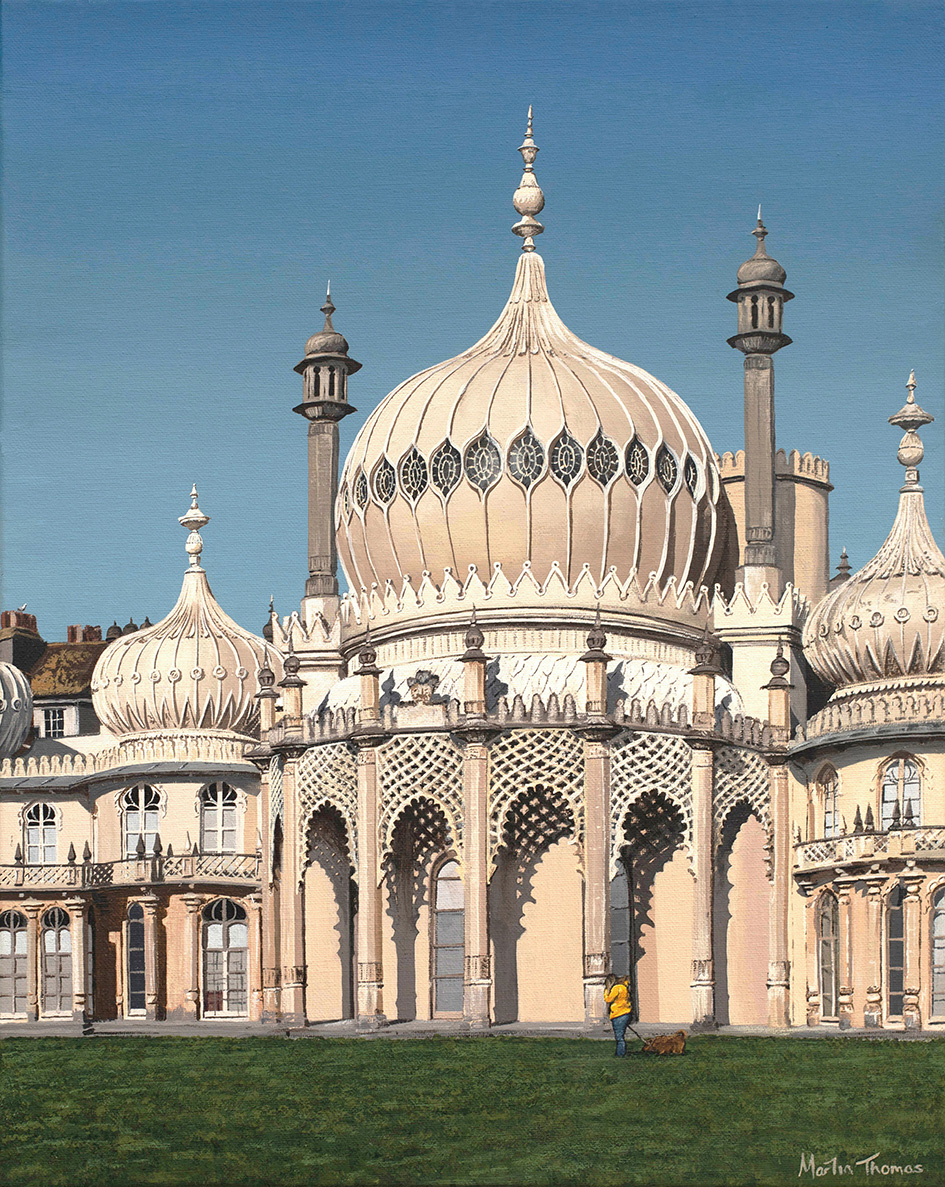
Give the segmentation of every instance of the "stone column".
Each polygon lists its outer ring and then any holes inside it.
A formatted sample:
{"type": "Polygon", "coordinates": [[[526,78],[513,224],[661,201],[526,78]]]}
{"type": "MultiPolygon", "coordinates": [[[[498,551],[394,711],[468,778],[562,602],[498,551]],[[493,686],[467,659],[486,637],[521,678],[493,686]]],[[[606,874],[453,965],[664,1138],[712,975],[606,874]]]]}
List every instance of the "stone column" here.
{"type": "Polygon", "coordinates": [[[920,987],[922,983],[920,969],[920,938],[921,916],[920,892],[925,880],[921,877],[905,877],[904,882],[903,922],[905,943],[904,992],[903,1021],[905,1029],[920,1029],[922,1024],[920,1005],[920,987]]]}
{"type": "Polygon", "coordinates": [[[713,941],[713,818],[714,754],[711,744],[693,744],[691,780],[693,812],[692,871],[695,879],[693,910],[691,998],[693,1030],[711,1030],[717,1028],[715,1012],[713,941]]]}
{"type": "Polygon", "coordinates": [[[811,881],[798,884],[806,897],[804,917],[805,921],[806,1006],[806,1021],[808,1026],[815,1026],[819,1024],[821,1016],[821,1006],[817,949],[818,941],[816,906],[818,899],[811,881]]]}
{"type": "Polygon", "coordinates": [[[875,875],[866,879],[868,891],[867,898],[868,932],[868,983],[864,1016],[864,1026],[869,1027],[881,1027],[883,1022],[883,998],[881,977],[882,961],[882,892],[887,880],[884,875],[875,875]]]}
{"type": "Polygon", "coordinates": [[[463,860],[465,907],[465,937],[464,1020],[471,1030],[481,1030],[490,1027],[490,990],[492,984],[487,902],[489,850],[489,798],[487,737],[484,732],[476,731],[467,734],[464,752],[464,805],[465,823],[463,860]]]}
{"type": "Polygon", "coordinates": [[[41,954],[39,940],[39,917],[43,907],[39,902],[26,902],[21,905],[27,917],[27,1021],[36,1022],[39,1016],[40,1000],[40,991],[39,987],[41,954]]]}
{"type": "Polygon", "coordinates": [[[770,895],[768,1000],[769,1025],[773,1027],[786,1027],[790,1025],[788,924],[791,869],[791,842],[787,767],[783,759],[771,764],[769,773],[770,785],[770,803],[773,850],[772,855],[772,881],[770,895]]]}
{"type": "Polygon", "coordinates": [[[260,1021],[262,1017],[263,1001],[262,986],[263,982],[262,971],[263,942],[262,935],[262,896],[259,892],[248,896],[247,901],[250,909],[249,914],[248,991],[248,1006],[250,1019],[260,1021]]]}
{"type": "Polygon", "coordinates": [[[584,982],[585,1026],[599,1026],[608,1013],[604,999],[605,978],[611,966],[610,874],[611,794],[611,775],[610,752],[605,734],[584,737],[584,814],[585,818],[584,861],[584,982]]]}
{"type": "Polygon", "coordinates": [[[772,840],[772,878],[770,904],[768,997],[769,1026],[786,1028],[790,1023],[789,978],[789,907],[792,870],[791,825],[786,747],[790,739],[791,685],[786,678],[791,663],[784,655],[783,645],[779,642],[776,655],[770,666],[771,679],[765,687],[768,692],[768,714],[773,736],[774,754],[769,757],[769,788],[772,840]]]}
{"type": "Polygon", "coordinates": [[[157,1017],[158,996],[157,981],[158,968],[157,933],[157,913],[159,901],[155,895],[148,895],[138,900],[144,912],[143,920],[145,955],[145,1001],[146,1011],[145,1016],[147,1021],[154,1021],[157,1017]]]}
{"type": "Polygon", "coordinates": [[[838,940],[838,1016],[840,1029],[849,1029],[852,1025],[854,1006],[853,927],[852,898],[854,882],[845,880],[835,882],[838,898],[839,933],[838,940]]]}
{"type": "Polygon", "coordinates": [[[305,1025],[305,996],[306,966],[304,942],[302,880],[299,838],[300,826],[296,785],[298,756],[294,755],[285,762],[283,770],[284,828],[281,887],[285,892],[280,895],[280,946],[282,965],[280,1005],[282,1023],[296,1027],[305,1025]]]}
{"type": "Polygon", "coordinates": [[[358,796],[358,897],[357,938],[358,950],[357,1027],[362,1030],[372,1030],[387,1024],[383,1004],[383,972],[381,938],[382,904],[378,826],[378,797],[377,750],[375,745],[364,745],[358,752],[357,772],[358,796]]]}
{"type": "Polygon", "coordinates": [[[73,990],[73,1021],[84,1025],[87,1021],[90,1013],[87,1001],[87,982],[88,962],[86,924],[87,901],[81,898],[74,898],[65,901],[65,906],[70,915],[71,925],[73,990]]]}
{"type": "Polygon", "coordinates": [[[204,901],[201,895],[188,894],[182,897],[187,910],[186,931],[185,937],[187,982],[184,1009],[186,1017],[190,1020],[197,1020],[200,1016],[200,967],[201,945],[201,912],[204,901]]]}
{"type": "MultiPolygon", "coordinates": [[[[278,888],[275,883],[275,872],[272,867],[272,844],[271,797],[268,765],[261,769],[260,810],[262,842],[261,878],[261,927],[262,931],[261,954],[262,965],[261,982],[261,1011],[260,1020],[264,1023],[277,1023],[280,1015],[280,983],[279,938],[277,902],[278,888]]],[[[261,721],[263,708],[267,701],[260,700],[261,721]]],[[[271,708],[266,712],[271,716],[271,708]]],[[[268,700],[270,706],[275,702],[268,700]]]]}

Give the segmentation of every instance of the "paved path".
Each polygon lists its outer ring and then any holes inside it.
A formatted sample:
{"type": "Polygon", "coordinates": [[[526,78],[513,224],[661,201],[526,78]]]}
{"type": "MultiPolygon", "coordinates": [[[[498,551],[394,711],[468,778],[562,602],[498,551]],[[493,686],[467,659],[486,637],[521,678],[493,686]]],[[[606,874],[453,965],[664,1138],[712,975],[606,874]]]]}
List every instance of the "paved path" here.
{"type": "MultiPolygon", "coordinates": [[[[519,1022],[497,1025],[486,1031],[469,1032],[460,1021],[416,1021],[395,1023],[376,1031],[358,1031],[354,1022],[349,1020],[311,1024],[303,1028],[289,1028],[246,1021],[209,1020],[190,1023],[125,1020],[97,1022],[83,1028],[79,1023],[52,1021],[35,1023],[0,1022],[0,1038],[33,1037],[216,1037],[239,1038],[255,1037],[296,1039],[346,1037],[404,1039],[428,1038],[435,1036],[497,1036],[571,1038],[613,1041],[609,1024],[589,1028],[582,1022],[535,1023],[519,1022]]],[[[923,1041],[945,1038],[945,1027],[915,1031],[852,1028],[843,1031],[827,1026],[782,1029],[758,1026],[723,1026],[711,1033],[712,1037],[770,1037],[786,1039],[812,1039],[832,1037],[865,1038],[876,1040],[923,1041]]],[[[691,1032],[691,1023],[637,1023],[634,1028],[643,1038],[680,1029],[691,1032]]]]}

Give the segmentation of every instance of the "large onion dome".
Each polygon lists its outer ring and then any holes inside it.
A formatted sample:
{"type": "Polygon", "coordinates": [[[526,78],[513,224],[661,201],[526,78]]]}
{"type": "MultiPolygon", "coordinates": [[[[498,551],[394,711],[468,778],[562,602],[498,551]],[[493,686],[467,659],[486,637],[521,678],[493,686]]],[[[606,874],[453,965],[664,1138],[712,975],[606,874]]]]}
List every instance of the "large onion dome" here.
{"type": "Polygon", "coordinates": [[[155,625],[115,640],[103,653],[94,670],[92,684],[94,709],[105,727],[114,734],[171,729],[201,729],[249,732],[255,713],[259,671],[268,655],[268,666],[281,673],[280,657],[266,641],[244,630],[223,611],[212,594],[205,571],[199,564],[203,544],[198,530],[210,519],[200,511],[194,486],[189,512],[179,520],[189,531],[186,547],[191,559],[178,601],[168,616],[155,625]]]}
{"type": "Polygon", "coordinates": [[[526,564],[542,583],[556,562],[570,586],[586,564],[598,583],[613,568],[622,581],[635,572],[643,585],[653,573],[661,585],[674,576],[678,585],[724,583],[731,572],[729,510],[710,443],[696,417],[678,395],[647,372],[584,343],[565,326],[550,302],[542,259],[535,253],[533,237],[544,229],[534,218],[545,202],[534,175],[535,146],[530,123],[522,151],[526,170],[513,202],[522,219],[513,229],[524,241],[510,297],[496,324],[471,348],[408,379],[387,396],[362,427],[347,458],[335,507],[339,555],[352,590],[420,578],[425,570],[439,583],[448,568],[461,582],[472,565],[487,583],[496,565],[513,582],[526,564]]]}
{"type": "Polygon", "coordinates": [[[28,735],[32,722],[33,701],[31,687],[25,674],[12,663],[0,662],[0,759],[9,758],[17,753],[28,735]]]}
{"type": "Polygon", "coordinates": [[[907,470],[893,527],[876,556],[818,604],[807,623],[804,640],[806,655],[820,677],[839,687],[901,676],[921,676],[945,672],[945,557],[933,537],[927,520],[917,467],[924,451],[916,430],[934,419],[914,402],[915,376],[910,374],[907,403],[889,422],[905,429],[897,457],[907,470]]]}

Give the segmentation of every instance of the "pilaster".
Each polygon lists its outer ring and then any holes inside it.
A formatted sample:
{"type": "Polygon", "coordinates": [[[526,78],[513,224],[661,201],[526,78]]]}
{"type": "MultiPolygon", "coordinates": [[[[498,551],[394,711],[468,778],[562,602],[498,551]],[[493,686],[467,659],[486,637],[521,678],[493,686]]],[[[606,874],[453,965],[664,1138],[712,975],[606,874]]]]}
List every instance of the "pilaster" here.
{"type": "Polygon", "coordinates": [[[41,903],[31,901],[22,903],[22,908],[27,917],[27,1013],[28,1021],[34,1022],[39,1019],[39,971],[40,957],[39,934],[39,917],[43,908],[41,903]]]}
{"type": "Polygon", "coordinates": [[[157,917],[159,901],[155,895],[150,894],[137,899],[143,910],[143,920],[145,955],[145,1017],[147,1021],[157,1020],[158,1010],[158,940],[157,917]]]}
{"type": "Polygon", "coordinates": [[[855,883],[855,879],[838,879],[834,884],[838,894],[839,940],[839,957],[838,1016],[840,1029],[849,1029],[853,1023],[854,1010],[855,978],[853,941],[853,892],[855,883]]]}
{"type": "Polygon", "coordinates": [[[297,1027],[305,1025],[305,998],[306,964],[303,925],[302,876],[298,839],[300,825],[296,787],[298,754],[287,756],[283,769],[284,841],[282,856],[283,866],[281,884],[286,893],[280,895],[281,1020],[284,1024],[297,1027]]]}
{"type": "Polygon", "coordinates": [[[382,900],[378,822],[378,782],[376,741],[371,740],[359,748],[357,758],[358,830],[358,904],[357,927],[358,972],[357,995],[357,1025],[359,1030],[373,1030],[386,1025],[383,997],[382,920],[382,900]]]}
{"type": "Polygon", "coordinates": [[[920,988],[921,983],[920,960],[920,944],[921,910],[920,894],[924,881],[923,876],[906,876],[903,880],[905,892],[903,904],[903,921],[905,940],[904,995],[903,1016],[904,1026],[906,1030],[921,1029],[920,988]]]}
{"type": "Polygon", "coordinates": [[[186,973],[187,979],[184,1010],[187,1017],[196,1021],[200,1016],[200,963],[201,945],[200,941],[201,921],[201,913],[204,903],[204,897],[193,892],[182,897],[187,911],[185,939],[186,951],[186,973]]]}
{"type": "Polygon", "coordinates": [[[611,763],[608,730],[584,732],[584,803],[585,825],[584,858],[585,883],[584,898],[584,980],[585,1024],[589,1026],[599,1025],[608,1015],[604,1000],[605,980],[611,966],[610,873],[611,763]]]}
{"type": "Polygon", "coordinates": [[[714,778],[714,752],[712,746],[691,741],[692,751],[691,785],[692,795],[692,870],[694,877],[691,1002],[693,1028],[699,1030],[716,1030],[714,965],[713,952],[713,882],[712,813],[714,778]]]}
{"type": "Polygon", "coordinates": [[[864,1015],[864,1026],[869,1027],[881,1027],[883,1023],[883,999],[881,978],[882,932],[882,894],[887,878],[883,875],[874,874],[866,879],[867,889],[867,924],[868,930],[867,953],[868,982],[864,1015]]]}
{"type": "Polygon", "coordinates": [[[73,1021],[85,1025],[89,1017],[87,998],[88,953],[87,948],[87,903],[85,899],[77,897],[65,901],[65,906],[70,915],[71,927],[73,991],[73,1021]]]}

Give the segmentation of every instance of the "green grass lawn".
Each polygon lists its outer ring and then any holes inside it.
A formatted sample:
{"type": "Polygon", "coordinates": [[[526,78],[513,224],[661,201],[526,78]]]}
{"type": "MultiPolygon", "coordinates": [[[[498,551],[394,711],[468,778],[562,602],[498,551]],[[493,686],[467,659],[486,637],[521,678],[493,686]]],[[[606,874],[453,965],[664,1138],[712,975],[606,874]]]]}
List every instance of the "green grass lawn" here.
{"type": "Polygon", "coordinates": [[[581,1040],[484,1037],[418,1040],[128,1039],[6,1039],[0,1046],[0,1183],[52,1187],[117,1184],[489,1184],[779,1184],[798,1181],[802,1153],[847,1164],[879,1152],[878,1164],[923,1165],[922,1174],[884,1175],[855,1166],[845,1182],[945,1184],[945,1043],[703,1037],[692,1041],[685,1057],[612,1059],[610,1044],[581,1040]]]}

